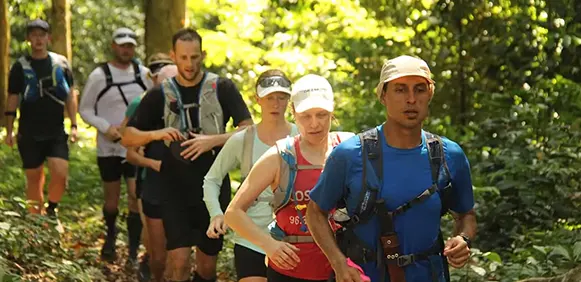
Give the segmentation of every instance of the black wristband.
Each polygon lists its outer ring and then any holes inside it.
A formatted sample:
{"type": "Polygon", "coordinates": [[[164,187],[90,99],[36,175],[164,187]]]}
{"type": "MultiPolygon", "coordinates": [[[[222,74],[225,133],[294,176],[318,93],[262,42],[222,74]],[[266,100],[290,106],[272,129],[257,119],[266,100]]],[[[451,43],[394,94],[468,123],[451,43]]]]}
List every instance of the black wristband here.
{"type": "Polygon", "coordinates": [[[69,127],[71,127],[71,129],[77,129],[77,125],[75,124],[73,124],[69,127]]]}
{"type": "Polygon", "coordinates": [[[458,235],[461,236],[467,244],[468,246],[468,248],[471,248],[472,247],[472,243],[470,239],[467,235],[463,234],[458,235]]]}
{"type": "Polygon", "coordinates": [[[15,111],[5,111],[4,114],[6,116],[11,116],[15,117],[17,116],[17,112],[15,111]]]}

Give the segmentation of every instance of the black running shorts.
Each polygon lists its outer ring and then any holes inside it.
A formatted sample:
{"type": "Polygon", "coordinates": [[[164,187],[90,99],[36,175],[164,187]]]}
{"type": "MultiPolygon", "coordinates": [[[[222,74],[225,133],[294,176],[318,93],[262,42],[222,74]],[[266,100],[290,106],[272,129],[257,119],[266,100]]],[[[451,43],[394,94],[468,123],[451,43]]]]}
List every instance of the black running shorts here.
{"type": "Polygon", "coordinates": [[[235,244],[234,249],[234,261],[238,280],[245,278],[252,277],[266,277],[265,255],[261,253],[255,251],[239,244],[235,244]]]}
{"type": "Polygon", "coordinates": [[[68,139],[68,135],[63,134],[62,136],[44,140],[38,140],[34,138],[20,135],[17,136],[17,146],[22,160],[23,168],[26,169],[33,169],[41,166],[47,158],[60,158],[68,161],[69,157],[68,139]]]}
{"type": "Polygon", "coordinates": [[[110,157],[98,157],[97,162],[102,180],[105,182],[110,182],[119,181],[123,175],[126,179],[129,178],[136,178],[136,167],[131,164],[124,158],[116,156],[112,156],[110,157]]]}

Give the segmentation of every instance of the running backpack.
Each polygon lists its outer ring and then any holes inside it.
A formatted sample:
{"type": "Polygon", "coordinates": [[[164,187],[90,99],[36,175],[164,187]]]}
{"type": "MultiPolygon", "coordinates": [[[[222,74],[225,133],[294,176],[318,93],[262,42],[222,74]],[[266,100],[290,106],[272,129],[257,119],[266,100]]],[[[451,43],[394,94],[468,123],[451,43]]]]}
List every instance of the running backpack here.
{"type": "Polygon", "coordinates": [[[148,90],[142,79],[141,75],[140,64],[136,60],[132,60],[131,63],[133,67],[134,73],[134,78],[132,81],[116,83],[117,82],[113,82],[113,78],[109,67],[108,62],[100,63],[98,67],[102,69],[105,75],[106,80],[106,84],[105,88],[101,90],[97,96],[96,101],[94,106],[95,114],[98,115],[97,105],[100,99],[107,93],[109,89],[116,86],[126,106],[128,106],[129,102],[125,94],[122,89],[122,86],[133,84],[138,84],[144,91],[148,90]]]}
{"type": "MultiPolygon", "coordinates": [[[[277,141],[276,146],[279,154],[282,160],[280,169],[278,187],[273,191],[274,197],[270,203],[274,213],[275,214],[290,203],[291,199],[297,206],[298,201],[294,192],[294,184],[299,170],[306,170],[323,169],[323,165],[297,165],[296,152],[294,144],[294,137],[290,137],[277,141]]],[[[273,221],[269,227],[272,238],[291,243],[303,243],[314,242],[312,236],[289,236],[273,221]]],[[[355,135],[349,132],[330,132],[338,140],[337,145],[355,135]]],[[[307,228],[302,211],[296,208],[302,231],[306,232],[307,228]]]]}
{"type": "MultiPolygon", "coordinates": [[[[390,200],[381,198],[381,190],[383,183],[382,152],[378,128],[374,128],[358,134],[361,141],[362,173],[362,189],[359,195],[359,202],[352,216],[347,216],[344,199],[342,203],[341,212],[335,214],[342,214],[343,218],[339,219],[335,216],[335,221],[342,226],[335,234],[338,246],[344,254],[358,264],[374,262],[385,271],[385,264],[391,268],[394,266],[402,268],[421,260],[426,260],[435,255],[441,255],[444,266],[444,274],[446,281],[450,281],[447,259],[443,255],[444,243],[441,230],[435,245],[421,253],[403,255],[400,252],[397,238],[387,240],[385,244],[378,242],[379,250],[374,250],[358,237],[355,232],[356,227],[366,223],[376,215],[380,223],[381,237],[385,234],[396,235],[393,219],[436,194],[440,195],[441,205],[441,217],[448,212],[450,208],[451,176],[446,162],[442,138],[429,132],[424,132],[428,154],[428,160],[430,164],[432,182],[431,186],[415,198],[391,211],[387,210],[384,202],[390,200]],[[381,245],[384,249],[395,250],[393,254],[382,252],[381,245]],[[444,185],[440,189],[439,180],[444,179],[444,185]]],[[[435,265],[431,264],[432,281],[437,282],[435,265]]],[[[386,272],[382,271],[382,277],[386,272]]]]}
{"type": "Polygon", "coordinates": [[[46,77],[39,78],[31,65],[32,58],[29,56],[21,56],[18,60],[23,69],[24,77],[25,89],[22,96],[22,101],[27,102],[34,102],[42,97],[47,96],[52,100],[64,106],[70,90],[70,86],[66,80],[65,73],[65,69],[70,69],[67,59],[63,56],[52,52],[48,52],[50,58],[51,68],[51,75],[46,77]]]}

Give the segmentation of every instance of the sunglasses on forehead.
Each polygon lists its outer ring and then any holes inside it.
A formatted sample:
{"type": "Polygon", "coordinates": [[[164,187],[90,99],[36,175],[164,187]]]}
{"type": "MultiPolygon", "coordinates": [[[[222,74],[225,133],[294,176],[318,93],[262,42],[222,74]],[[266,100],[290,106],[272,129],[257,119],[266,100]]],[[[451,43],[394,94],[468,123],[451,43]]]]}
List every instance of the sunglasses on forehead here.
{"type": "Polygon", "coordinates": [[[291,82],[289,80],[284,77],[280,76],[271,76],[262,79],[258,82],[258,86],[262,88],[277,86],[288,88],[291,86],[291,82]]]}
{"type": "Polygon", "coordinates": [[[131,33],[122,33],[115,35],[114,39],[129,37],[135,39],[137,39],[137,36],[135,34],[131,33]]]}

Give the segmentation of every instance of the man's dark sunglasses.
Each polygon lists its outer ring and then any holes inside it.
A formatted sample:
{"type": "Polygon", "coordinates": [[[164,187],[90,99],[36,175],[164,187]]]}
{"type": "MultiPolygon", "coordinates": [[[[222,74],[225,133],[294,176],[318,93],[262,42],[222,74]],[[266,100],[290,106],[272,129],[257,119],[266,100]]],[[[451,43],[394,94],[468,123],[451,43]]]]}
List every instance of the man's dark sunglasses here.
{"type": "Polygon", "coordinates": [[[258,84],[261,88],[265,88],[275,86],[279,86],[288,88],[291,87],[291,82],[287,79],[285,77],[279,76],[271,76],[260,80],[258,84]]]}

